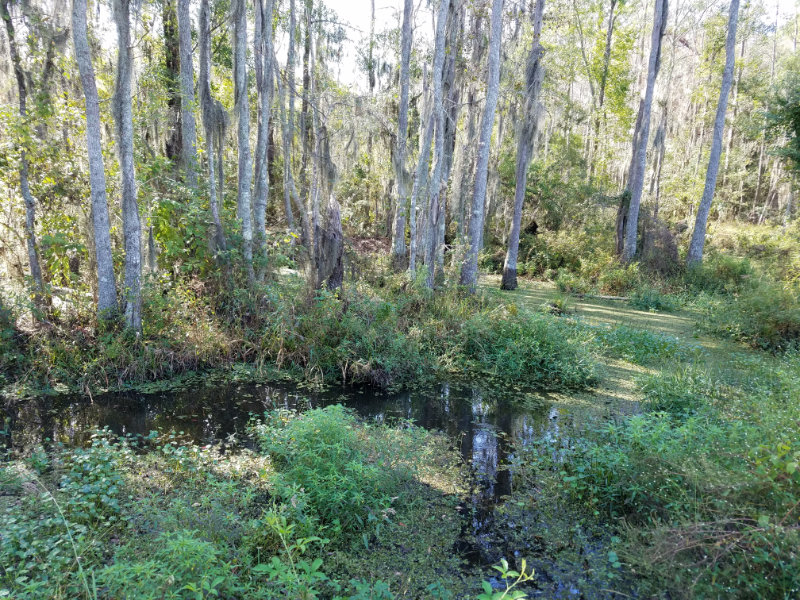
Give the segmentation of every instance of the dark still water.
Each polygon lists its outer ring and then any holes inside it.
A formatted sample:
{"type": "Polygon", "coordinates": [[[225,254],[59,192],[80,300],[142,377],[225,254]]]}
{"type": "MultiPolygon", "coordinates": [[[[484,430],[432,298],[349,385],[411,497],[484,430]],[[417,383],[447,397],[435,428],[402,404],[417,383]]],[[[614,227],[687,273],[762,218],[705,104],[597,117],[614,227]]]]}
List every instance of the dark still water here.
{"type": "MultiPolygon", "coordinates": [[[[338,388],[321,392],[313,392],[288,385],[227,384],[199,386],[165,393],[147,394],[133,392],[109,394],[93,397],[41,397],[6,409],[6,446],[24,448],[55,441],[69,445],[84,444],[96,429],[107,428],[117,434],[147,434],[153,430],[182,432],[185,437],[202,444],[215,443],[233,447],[246,441],[245,429],[251,418],[276,408],[304,409],[339,403],[352,408],[363,418],[387,423],[409,420],[422,427],[443,431],[453,439],[473,474],[469,510],[465,511],[464,540],[458,551],[474,565],[487,565],[518,551],[507,546],[496,522],[496,509],[513,490],[513,472],[505,466],[511,461],[514,444],[555,438],[567,443],[597,414],[593,411],[557,405],[526,409],[467,385],[440,384],[428,390],[389,394],[366,388],[338,388]]],[[[531,590],[530,594],[570,598],[586,597],[572,579],[584,577],[579,572],[569,573],[545,555],[535,562],[539,590],[531,590]]],[[[595,554],[603,548],[587,547],[585,553],[595,554]]]]}

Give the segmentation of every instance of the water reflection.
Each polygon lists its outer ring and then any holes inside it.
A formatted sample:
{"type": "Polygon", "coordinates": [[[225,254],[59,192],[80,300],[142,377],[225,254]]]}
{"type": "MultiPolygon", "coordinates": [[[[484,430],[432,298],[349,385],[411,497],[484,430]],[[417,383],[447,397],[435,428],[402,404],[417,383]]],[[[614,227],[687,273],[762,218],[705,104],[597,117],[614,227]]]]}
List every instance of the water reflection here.
{"type": "MultiPolygon", "coordinates": [[[[507,465],[513,462],[513,444],[526,444],[541,440],[562,441],[584,426],[584,419],[592,418],[590,412],[555,406],[528,411],[477,388],[444,383],[429,390],[387,394],[364,388],[339,388],[313,394],[287,385],[229,385],[199,388],[161,394],[119,393],[90,398],[78,397],[39,398],[6,408],[0,419],[6,433],[2,444],[19,449],[59,442],[69,445],[85,444],[96,429],[107,428],[117,434],[147,434],[154,430],[182,432],[185,438],[201,444],[227,444],[243,442],[247,423],[252,417],[276,408],[301,410],[337,403],[351,407],[364,418],[387,424],[407,419],[425,428],[439,430],[448,434],[473,472],[470,502],[465,511],[463,542],[457,550],[474,564],[485,565],[493,563],[508,550],[499,540],[495,508],[514,488],[513,472],[507,465]]],[[[568,575],[555,571],[553,579],[561,582],[551,597],[570,597],[573,589],[568,575]]],[[[549,560],[544,556],[537,566],[539,585],[545,586],[549,560]]]]}

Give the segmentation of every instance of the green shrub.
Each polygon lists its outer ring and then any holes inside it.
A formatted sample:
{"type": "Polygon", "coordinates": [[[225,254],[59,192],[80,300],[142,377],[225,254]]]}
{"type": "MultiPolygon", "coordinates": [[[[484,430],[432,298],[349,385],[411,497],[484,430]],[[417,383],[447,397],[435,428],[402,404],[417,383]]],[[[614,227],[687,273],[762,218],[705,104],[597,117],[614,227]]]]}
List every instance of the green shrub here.
{"type": "Polygon", "coordinates": [[[633,308],[650,311],[673,311],[677,309],[677,304],[674,298],[663,294],[653,287],[649,286],[637,289],[630,295],[628,302],[633,308]]]}
{"type": "Polygon", "coordinates": [[[697,410],[722,396],[720,383],[712,379],[706,371],[693,367],[688,367],[669,371],[665,370],[645,377],[639,381],[639,387],[644,395],[643,404],[649,411],[662,411],[673,415],[682,416],[694,414],[697,410]]]}
{"type": "Polygon", "coordinates": [[[707,256],[701,264],[695,265],[688,269],[685,276],[686,282],[691,289],[697,292],[703,291],[713,293],[735,293],[748,283],[749,279],[754,275],[754,270],[748,260],[721,254],[707,256]]]}
{"type": "Polygon", "coordinates": [[[626,265],[613,264],[600,273],[597,279],[598,285],[601,291],[607,294],[618,295],[623,295],[635,287],[639,279],[638,265],[634,264],[626,265]]]}
{"type": "Polygon", "coordinates": [[[562,268],[558,270],[555,281],[558,290],[563,293],[578,294],[588,294],[592,292],[593,288],[590,282],[581,276],[577,275],[566,269],[562,268]]]}
{"type": "Polygon", "coordinates": [[[88,566],[101,560],[106,551],[104,541],[111,532],[125,529],[120,502],[123,495],[122,469],[131,454],[127,445],[112,443],[108,432],[104,431],[93,437],[91,447],[66,450],[60,449],[52,456],[42,452],[34,453],[26,463],[30,466],[23,470],[12,464],[3,465],[0,476],[4,488],[20,496],[17,502],[8,504],[0,514],[0,562],[3,566],[0,576],[0,584],[16,583],[24,597],[45,597],[44,589],[57,590],[69,597],[83,594],[90,583],[86,571],[88,566]],[[43,472],[63,473],[58,488],[43,479],[43,472]]]}
{"type": "Polygon", "coordinates": [[[597,341],[605,351],[636,364],[648,365],[657,361],[672,360],[685,360],[692,357],[697,357],[700,352],[700,346],[690,344],[667,334],[634,328],[626,325],[620,325],[612,328],[598,327],[592,328],[596,333],[597,341]]]}
{"type": "Polygon", "coordinates": [[[591,385],[596,379],[596,361],[589,349],[591,335],[575,323],[544,314],[521,311],[516,314],[491,316],[481,315],[471,318],[462,326],[460,343],[466,360],[463,368],[466,373],[481,373],[505,384],[512,382],[519,386],[538,389],[580,389],[591,385]]]}
{"type": "Polygon", "coordinates": [[[342,538],[350,540],[374,534],[395,510],[392,506],[394,496],[398,494],[401,482],[412,478],[412,473],[399,466],[388,470],[386,459],[379,454],[370,454],[370,450],[378,452],[377,448],[371,448],[353,412],[339,405],[335,405],[302,413],[274,412],[253,428],[262,449],[268,453],[277,473],[274,481],[277,495],[296,508],[295,520],[310,522],[309,529],[317,524],[333,539],[342,538]]]}
{"type": "Polygon", "coordinates": [[[123,547],[117,554],[117,559],[113,564],[98,571],[96,578],[99,598],[111,600],[121,598],[128,600],[193,600],[207,598],[230,597],[238,591],[235,577],[231,565],[223,559],[224,552],[212,544],[197,537],[197,532],[178,531],[174,533],[162,534],[153,540],[150,553],[144,558],[139,547],[135,552],[123,547]]]}
{"type": "Polygon", "coordinates": [[[704,326],[711,331],[746,343],[755,348],[772,351],[780,351],[796,346],[800,340],[800,301],[797,290],[775,283],[760,281],[731,300],[709,305],[704,326]]]}

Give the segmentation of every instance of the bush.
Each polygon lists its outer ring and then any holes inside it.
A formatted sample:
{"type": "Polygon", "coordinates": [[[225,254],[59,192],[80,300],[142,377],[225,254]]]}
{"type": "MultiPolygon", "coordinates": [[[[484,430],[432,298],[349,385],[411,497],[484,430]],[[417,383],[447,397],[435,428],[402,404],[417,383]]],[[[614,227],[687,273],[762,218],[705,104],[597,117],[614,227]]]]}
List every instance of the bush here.
{"type": "Polygon", "coordinates": [[[590,282],[581,276],[571,272],[563,268],[558,270],[555,281],[558,290],[563,293],[578,294],[588,294],[592,292],[592,286],[590,282]]]}
{"type": "Polygon", "coordinates": [[[598,278],[598,284],[601,291],[608,294],[617,295],[623,295],[636,286],[639,279],[639,273],[637,264],[623,265],[616,264],[611,266],[600,274],[598,278]]]}
{"type": "Polygon", "coordinates": [[[505,383],[513,382],[517,386],[539,389],[580,389],[591,385],[596,379],[596,361],[589,349],[591,335],[572,321],[562,320],[549,315],[521,311],[516,314],[497,316],[479,315],[468,320],[463,327],[460,341],[466,361],[462,368],[469,373],[481,373],[505,383]]]}
{"type": "Polygon", "coordinates": [[[624,325],[610,328],[599,327],[595,328],[597,340],[602,348],[614,355],[637,364],[647,365],[657,361],[672,360],[683,360],[697,356],[700,352],[700,347],[688,344],[677,338],[667,334],[634,328],[624,325]]]}
{"type": "Polygon", "coordinates": [[[656,311],[671,311],[676,310],[677,304],[674,298],[664,295],[656,289],[650,286],[646,286],[636,290],[630,295],[628,303],[633,307],[641,310],[656,311]]]}
{"type": "Polygon", "coordinates": [[[200,598],[230,597],[237,592],[236,580],[231,565],[222,560],[223,552],[211,543],[198,538],[196,532],[179,531],[181,532],[162,534],[153,540],[152,552],[145,561],[138,556],[139,552],[122,548],[115,563],[99,571],[96,578],[99,591],[98,598],[110,600],[120,598],[128,600],[194,600],[200,598]]]}
{"type": "Polygon", "coordinates": [[[269,454],[277,473],[275,481],[277,495],[295,508],[295,520],[307,523],[310,530],[318,523],[322,531],[334,540],[338,538],[349,540],[374,534],[394,511],[392,507],[393,497],[398,495],[401,483],[413,477],[412,473],[401,468],[389,469],[387,458],[376,448],[371,448],[353,412],[339,405],[300,413],[274,412],[253,428],[262,449],[269,454]]]}
{"type": "Polygon", "coordinates": [[[755,348],[771,351],[781,351],[797,346],[800,341],[800,301],[797,290],[785,287],[776,283],[761,281],[744,291],[732,300],[711,305],[703,325],[711,331],[746,343],[755,348]]]}
{"type": "Polygon", "coordinates": [[[719,254],[708,256],[701,264],[690,267],[687,271],[685,276],[687,285],[696,292],[725,293],[735,293],[742,289],[754,274],[753,268],[748,260],[725,255],[719,254]]]}
{"type": "Polygon", "coordinates": [[[662,371],[644,378],[639,383],[639,387],[644,396],[643,404],[649,411],[664,412],[677,416],[687,416],[695,413],[702,407],[721,397],[720,383],[712,379],[707,372],[693,367],[688,367],[671,371],[662,371]]]}

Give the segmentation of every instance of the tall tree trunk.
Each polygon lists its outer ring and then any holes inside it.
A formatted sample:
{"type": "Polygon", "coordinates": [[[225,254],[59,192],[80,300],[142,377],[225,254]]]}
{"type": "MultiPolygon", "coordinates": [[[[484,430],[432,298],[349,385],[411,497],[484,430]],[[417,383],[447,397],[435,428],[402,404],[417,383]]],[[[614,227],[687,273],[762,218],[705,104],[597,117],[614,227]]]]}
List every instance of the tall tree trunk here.
{"type": "MultiPolygon", "coordinates": [[[[19,169],[20,188],[25,208],[25,224],[26,244],[29,263],[29,267],[34,288],[34,301],[38,308],[43,308],[44,300],[44,286],[38,251],[38,247],[35,230],[35,201],[30,190],[28,175],[29,164],[26,151],[23,146],[20,152],[19,169]]],[[[19,100],[19,114],[23,123],[27,120],[27,88],[26,77],[18,51],[14,28],[11,16],[9,0],[1,0],[0,5],[0,16],[4,21],[8,38],[12,64],[17,84],[19,100]]]]}
{"type": "Polygon", "coordinates": [[[469,247],[461,270],[460,283],[474,291],[477,284],[478,272],[478,255],[482,238],[490,145],[496,107],[499,95],[500,67],[500,49],[501,43],[503,0],[493,0],[491,16],[491,35],[489,49],[487,72],[487,91],[483,117],[481,122],[480,137],[477,153],[477,161],[473,193],[472,210],[469,226],[469,247]]]}
{"type": "Polygon", "coordinates": [[[526,67],[526,93],[524,110],[519,128],[517,150],[515,199],[513,216],[500,289],[511,290],[517,289],[517,264],[522,212],[527,184],[527,176],[530,159],[537,132],[538,101],[544,75],[542,62],[543,48],[540,42],[544,4],[545,0],[537,0],[533,16],[533,40],[526,67]]]}
{"type": "Polygon", "coordinates": [[[296,29],[295,0],[289,0],[290,10],[288,37],[288,47],[286,67],[285,72],[287,81],[286,86],[279,86],[279,109],[282,120],[282,137],[284,170],[283,177],[284,200],[287,225],[290,231],[294,232],[294,219],[291,205],[292,171],[292,157],[294,105],[294,58],[296,29]],[[288,115],[284,111],[284,90],[288,95],[288,115]]]}
{"type": "MultiPolygon", "coordinates": [[[[256,38],[261,44],[256,44],[255,63],[258,67],[256,77],[259,94],[258,129],[256,148],[254,204],[255,239],[256,250],[262,262],[267,253],[266,240],[266,210],[270,184],[268,166],[268,143],[274,80],[272,60],[273,52],[272,26],[273,20],[273,0],[256,0],[256,30],[261,32],[256,38]]],[[[263,277],[263,272],[259,272],[259,278],[263,277]]]]}
{"type": "Polygon", "coordinates": [[[654,17],[646,88],[642,111],[641,130],[635,152],[635,159],[630,188],[631,192],[627,218],[624,246],[621,259],[625,262],[631,262],[636,252],[639,213],[645,173],[647,147],[649,138],[650,118],[655,83],[660,65],[661,43],[667,22],[668,10],[668,0],[655,0],[654,17]]]}
{"type": "Polygon", "coordinates": [[[444,113],[442,85],[446,43],[446,28],[451,0],[440,0],[436,26],[433,68],[433,112],[435,124],[434,156],[436,160],[430,184],[426,240],[426,255],[425,260],[428,270],[426,283],[429,288],[433,288],[435,269],[435,249],[438,235],[438,219],[443,217],[440,213],[439,201],[441,193],[441,177],[442,173],[445,113],[444,113]]]}
{"type": "MultiPolygon", "coordinates": [[[[226,242],[219,212],[217,182],[217,175],[215,171],[215,162],[216,148],[220,149],[219,163],[222,164],[221,155],[223,142],[227,125],[227,116],[221,104],[213,99],[210,88],[211,56],[210,9],[209,0],[201,0],[201,5],[199,29],[200,63],[200,79],[199,83],[201,104],[205,132],[206,152],[208,165],[209,205],[214,228],[213,243],[215,250],[223,252],[226,248],[226,242]]],[[[221,199],[221,188],[218,195],[221,199]]]]}
{"type": "Polygon", "coordinates": [[[247,55],[247,20],[246,0],[235,0],[233,5],[234,87],[235,104],[238,124],[238,174],[237,215],[241,223],[243,242],[243,254],[248,281],[254,281],[253,260],[253,236],[251,216],[251,192],[252,166],[249,138],[250,134],[250,116],[248,92],[247,55]]]}
{"type": "MultiPolygon", "coordinates": [[[[448,193],[450,177],[454,159],[460,101],[461,84],[457,84],[457,79],[464,80],[464,65],[459,59],[462,55],[466,6],[464,0],[452,0],[451,8],[452,12],[448,29],[448,48],[443,76],[444,101],[445,109],[442,179],[440,202],[441,217],[438,221],[437,243],[435,249],[436,261],[436,281],[444,280],[444,260],[445,240],[448,222],[448,193]],[[458,62],[463,65],[457,69],[458,62]]],[[[452,221],[452,204],[449,210],[452,221]]]]}
{"type": "Polygon", "coordinates": [[[400,92],[400,101],[398,111],[398,128],[393,161],[394,172],[397,183],[397,199],[396,203],[393,248],[393,264],[397,268],[403,264],[405,255],[405,233],[409,175],[406,168],[406,151],[408,132],[408,117],[409,95],[410,63],[412,40],[413,0],[404,0],[404,6],[401,45],[400,92]]]}
{"type": "Polygon", "coordinates": [[[179,33],[176,6],[176,0],[163,0],[162,7],[162,15],[164,50],[164,76],[167,95],[168,119],[168,129],[165,144],[165,155],[176,164],[182,164],[182,112],[180,72],[181,67],[179,33]]]}
{"type": "Polygon", "coordinates": [[[411,194],[410,205],[410,238],[409,261],[409,272],[413,275],[416,270],[416,258],[418,246],[418,237],[419,221],[417,213],[417,199],[420,193],[420,190],[426,188],[426,183],[430,153],[430,149],[434,128],[434,115],[430,113],[422,137],[422,141],[411,194]]]}
{"type": "Polygon", "coordinates": [[[309,176],[308,167],[311,151],[313,125],[309,102],[311,86],[311,72],[312,26],[313,0],[303,0],[304,12],[304,37],[303,60],[303,82],[301,101],[300,121],[301,161],[299,173],[300,199],[304,204],[306,213],[310,212],[309,176]]]}
{"type": "MultiPolygon", "coordinates": [[[[457,206],[455,210],[457,221],[457,235],[459,240],[464,240],[468,220],[466,210],[469,182],[473,182],[476,133],[476,125],[478,114],[477,87],[476,82],[469,82],[466,105],[468,113],[467,130],[464,136],[457,167],[454,176],[453,189],[457,199],[457,206]]],[[[475,65],[481,64],[483,55],[485,51],[485,37],[481,32],[481,26],[483,19],[481,10],[478,8],[473,11],[473,20],[470,35],[473,45],[470,64],[475,65]]]]}
{"type": "Polygon", "coordinates": [[[130,10],[136,0],[114,0],[114,16],[118,37],[118,51],[117,74],[113,103],[113,111],[116,128],[122,187],[122,215],[125,252],[124,296],[125,301],[124,312],[126,325],[137,333],[141,333],[141,274],[142,270],[141,237],[141,227],[138,207],[134,160],[132,110],[131,96],[132,92],[131,76],[133,59],[131,51],[130,26],[130,10]]]}
{"type": "Polygon", "coordinates": [[[100,319],[111,319],[118,312],[117,295],[113,263],[108,206],[106,194],[106,183],[101,143],[101,126],[98,94],[87,34],[87,0],[74,0],[72,10],[73,37],[76,57],[85,99],[86,135],[91,195],[91,213],[92,219],[98,295],[97,300],[97,312],[100,319]]]}
{"type": "MultiPolygon", "coordinates": [[[[759,151],[759,158],[757,172],[757,181],[753,201],[752,214],[755,216],[756,207],[760,196],[761,187],[764,174],[764,166],[765,150],[767,130],[767,119],[765,114],[760,138],[759,151]]],[[[776,2],[775,25],[773,33],[772,54],[770,76],[770,88],[774,84],[774,80],[777,55],[777,41],[779,30],[778,24],[780,3],[776,2]]],[[[795,52],[796,50],[797,17],[795,15],[795,52]]]]}
{"type": "Polygon", "coordinates": [[[288,101],[288,113],[284,122],[286,127],[284,142],[284,174],[285,202],[287,206],[287,220],[291,212],[291,202],[301,215],[301,243],[310,253],[311,247],[311,233],[308,215],[305,205],[301,200],[296,187],[292,170],[292,162],[294,138],[294,113],[296,89],[295,84],[295,72],[296,17],[295,0],[289,0],[290,12],[288,55],[286,69],[288,101]]]}
{"type": "Polygon", "coordinates": [[[594,124],[589,161],[589,179],[592,180],[595,172],[595,164],[597,157],[601,121],[604,117],[603,112],[606,88],[610,63],[614,26],[616,18],[615,11],[617,0],[610,0],[607,29],[606,32],[606,40],[603,57],[603,67],[598,88],[598,105],[594,120],[594,124]]]}
{"type": "Polygon", "coordinates": [[[180,61],[181,115],[181,136],[182,146],[181,159],[188,184],[194,188],[197,184],[196,172],[197,164],[197,141],[195,115],[194,76],[192,60],[192,46],[190,8],[190,0],[178,0],[178,22],[180,61]]]}
{"type": "Polygon", "coordinates": [[[711,149],[703,194],[696,217],[695,224],[687,256],[687,264],[692,265],[702,262],[708,217],[714,194],[719,167],[728,97],[732,83],[734,71],[736,33],[738,20],[739,0],[731,0],[729,11],[729,21],[726,42],[726,61],[723,73],[720,93],[714,125],[711,149]]]}

